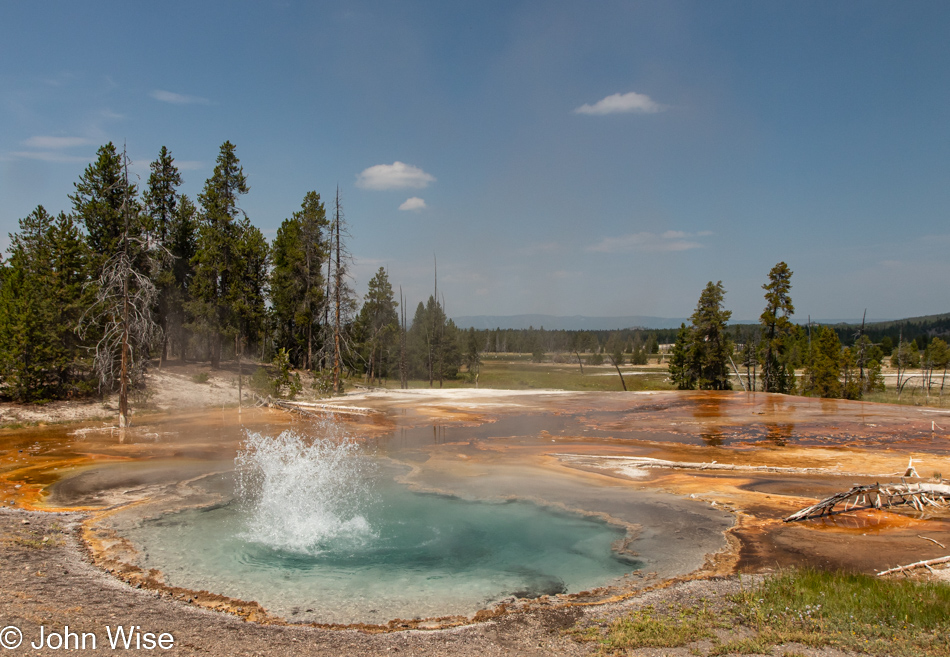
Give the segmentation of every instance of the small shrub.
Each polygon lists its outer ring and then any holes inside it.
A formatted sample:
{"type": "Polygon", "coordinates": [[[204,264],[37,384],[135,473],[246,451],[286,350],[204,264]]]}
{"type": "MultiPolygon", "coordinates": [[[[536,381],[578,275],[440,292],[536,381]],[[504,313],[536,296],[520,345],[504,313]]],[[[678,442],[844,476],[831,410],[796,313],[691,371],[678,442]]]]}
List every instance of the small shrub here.
{"type": "Polygon", "coordinates": [[[275,395],[279,397],[285,396],[292,399],[301,391],[302,387],[301,381],[298,373],[292,371],[288,351],[282,347],[274,356],[273,362],[276,372],[272,383],[275,395]]]}
{"type": "Polygon", "coordinates": [[[312,381],[311,387],[319,397],[326,397],[332,395],[332,374],[327,372],[320,372],[314,374],[312,381]]]}
{"type": "Polygon", "coordinates": [[[209,374],[206,372],[199,372],[191,376],[191,380],[196,383],[200,384],[207,383],[209,379],[209,374]]]}
{"type": "Polygon", "coordinates": [[[252,375],[249,382],[250,388],[262,396],[272,396],[276,395],[276,390],[273,382],[265,367],[258,367],[252,375]]]}

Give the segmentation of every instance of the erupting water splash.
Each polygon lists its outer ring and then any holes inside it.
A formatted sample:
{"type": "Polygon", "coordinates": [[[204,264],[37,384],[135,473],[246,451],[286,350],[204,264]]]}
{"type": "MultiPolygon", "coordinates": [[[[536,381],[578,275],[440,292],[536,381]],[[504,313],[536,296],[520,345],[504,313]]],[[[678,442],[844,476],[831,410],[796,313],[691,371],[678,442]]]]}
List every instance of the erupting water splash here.
{"type": "Polygon", "coordinates": [[[320,554],[332,540],[338,545],[340,541],[363,543],[375,534],[363,514],[372,494],[370,479],[366,474],[371,465],[357,444],[333,423],[327,420],[321,428],[321,438],[307,439],[292,431],[285,431],[275,438],[248,431],[242,450],[235,459],[238,500],[247,507],[248,522],[244,539],[276,549],[309,554],[320,554]]]}

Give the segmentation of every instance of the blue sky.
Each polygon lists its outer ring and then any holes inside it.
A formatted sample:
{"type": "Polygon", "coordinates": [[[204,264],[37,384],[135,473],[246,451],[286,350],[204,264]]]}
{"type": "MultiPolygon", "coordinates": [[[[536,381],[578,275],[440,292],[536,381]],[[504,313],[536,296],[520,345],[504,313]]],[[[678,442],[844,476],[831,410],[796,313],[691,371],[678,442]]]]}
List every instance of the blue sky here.
{"type": "Polygon", "coordinates": [[[312,188],[329,200],[339,184],[351,232],[357,290],[383,265],[414,307],[431,289],[433,255],[450,315],[541,313],[551,314],[688,316],[707,280],[723,280],[735,319],[756,318],[763,305],[761,286],[773,264],[784,259],[791,266],[796,317],[899,317],[950,311],[950,6],[945,2],[480,2],[209,2],[0,2],[0,247],[35,205],[68,211],[68,193],[101,144],[125,142],[143,183],[149,163],[166,144],[183,171],[185,194],[197,196],[225,139],[235,143],[251,187],[242,207],[269,238],[312,188]]]}

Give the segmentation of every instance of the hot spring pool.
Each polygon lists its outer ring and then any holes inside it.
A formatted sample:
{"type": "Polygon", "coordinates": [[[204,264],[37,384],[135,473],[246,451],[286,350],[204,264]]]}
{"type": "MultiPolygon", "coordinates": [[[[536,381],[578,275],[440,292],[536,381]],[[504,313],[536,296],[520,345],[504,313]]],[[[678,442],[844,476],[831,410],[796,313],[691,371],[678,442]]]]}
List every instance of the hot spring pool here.
{"type": "Polygon", "coordinates": [[[142,567],[161,569],[167,584],[260,602],[268,611],[293,621],[331,623],[383,623],[391,619],[470,614],[508,596],[527,597],[584,590],[608,584],[642,565],[616,549],[626,537],[626,529],[591,517],[564,512],[521,501],[492,502],[465,500],[450,496],[414,492],[394,480],[392,469],[361,453],[352,443],[303,439],[287,431],[276,439],[251,434],[238,461],[235,498],[229,503],[205,509],[183,511],[144,521],[124,533],[139,550],[142,567]]]}

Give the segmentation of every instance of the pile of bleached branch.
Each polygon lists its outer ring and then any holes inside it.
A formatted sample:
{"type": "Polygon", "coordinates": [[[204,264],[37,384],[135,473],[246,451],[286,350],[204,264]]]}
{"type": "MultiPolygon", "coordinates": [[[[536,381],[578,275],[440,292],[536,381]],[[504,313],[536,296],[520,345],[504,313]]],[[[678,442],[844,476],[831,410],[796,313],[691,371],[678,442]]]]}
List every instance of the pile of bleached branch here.
{"type": "Polygon", "coordinates": [[[900,505],[909,505],[920,511],[924,511],[926,507],[945,507],[950,505],[950,485],[939,483],[926,483],[922,482],[863,485],[856,485],[847,491],[833,495],[813,505],[803,509],[785,518],[783,522],[790,522],[830,515],[836,505],[843,504],[843,512],[857,508],[873,508],[878,509],[900,505]]]}

